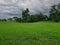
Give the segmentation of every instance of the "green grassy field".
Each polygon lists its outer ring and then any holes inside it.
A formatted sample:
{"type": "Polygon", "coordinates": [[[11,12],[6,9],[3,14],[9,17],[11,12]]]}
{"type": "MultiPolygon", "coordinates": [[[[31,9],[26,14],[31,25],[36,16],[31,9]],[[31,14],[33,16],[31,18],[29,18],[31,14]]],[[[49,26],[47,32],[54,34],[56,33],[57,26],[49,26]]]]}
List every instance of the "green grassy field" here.
{"type": "Polygon", "coordinates": [[[24,23],[10,22],[0,22],[0,45],[60,45],[60,23],[48,22],[43,22],[29,23],[24,23]]]}

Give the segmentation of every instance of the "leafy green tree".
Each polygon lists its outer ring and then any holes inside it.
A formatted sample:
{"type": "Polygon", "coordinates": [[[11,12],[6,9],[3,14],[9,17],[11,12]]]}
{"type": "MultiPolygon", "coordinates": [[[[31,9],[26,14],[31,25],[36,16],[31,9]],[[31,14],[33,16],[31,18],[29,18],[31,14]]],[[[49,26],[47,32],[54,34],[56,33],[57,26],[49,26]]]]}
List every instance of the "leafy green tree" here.
{"type": "Polygon", "coordinates": [[[44,21],[48,21],[49,19],[47,15],[43,15],[43,19],[44,21]]]}
{"type": "Polygon", "coordinates": [[[29,9],[27,7],[26,10],[22,11],[22,16],[23,22],[28,22],[29,16],[30,18],[29,9]]]}
{"type": "Polygon", "coordinates": [[[3,20],[1,19],[0,19],[1,22],[3,20]]]}
{"type": "Polygon", "coordinates": [[[22,22],[22,19],[20,18],[16,18],[15,21],[18,22],[22,22]]]}
{"type": "Polygon", "coordinates": [[[44,20],[44,16],[41,12],[38,16],[39,20],[42,21],[44,20]]]}
{"type": "Polygon", "coordinates": [[[31,15],[30,17],[30,21],[33,22],[37,22],[38,20],[38,19],[37,15],[31,15]]]}
{"type": "Polygon", "coordinates": [[[14,21],[19,22],[23,21],[22,20],[22,19],[17,17],[13,17],[14,21]]]}
{"type": "Polygon", "coordinates": [[[60,16],[60,12],[58,8],[58,5],[54,5],[51,7],[50,14],[50,19],[56,22],[58,22],[60,19],[59,20],[60,16]]]}
{"type": "Polygon", "coordinates": [[[2,19],[1,21],[8,21],[6,19],[2,19]]]}
{"type": "Polygon", "coordinates": [[[48,20],[48,16],[47,15],[43,15],[42,13],[38,14],[32,15],[30,17],[31,22],[36,22],[41,21],[48,20]]]}
{"type": "Polygon", "coordinates": [[[60,22],[60,2],[57,6],[58,10],[59,20],[60,22]]]}
{"type": "Polygon", "coordinates": [[[8,18],[8,21],[12,21],[12,18],[8,18]]]}

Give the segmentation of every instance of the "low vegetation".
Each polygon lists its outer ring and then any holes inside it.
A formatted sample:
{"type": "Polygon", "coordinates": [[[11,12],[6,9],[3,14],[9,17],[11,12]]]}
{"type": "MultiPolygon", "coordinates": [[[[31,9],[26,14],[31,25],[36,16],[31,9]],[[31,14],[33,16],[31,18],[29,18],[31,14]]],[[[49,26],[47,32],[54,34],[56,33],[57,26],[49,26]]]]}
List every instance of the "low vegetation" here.
{"type": "Polygon", "coordinates": [[[43,22],[29,23],[25,23],[11,22],[0,22],[0,45],[60,45],[60,23],[50,22],[43,22]]]}

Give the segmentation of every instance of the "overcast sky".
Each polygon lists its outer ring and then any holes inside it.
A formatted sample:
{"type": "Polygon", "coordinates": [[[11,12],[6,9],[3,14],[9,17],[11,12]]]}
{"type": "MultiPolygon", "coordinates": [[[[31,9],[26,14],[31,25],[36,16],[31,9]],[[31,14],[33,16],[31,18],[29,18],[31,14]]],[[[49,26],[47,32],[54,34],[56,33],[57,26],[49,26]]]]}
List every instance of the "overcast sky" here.
{"type": "Polygon", "coordinates": [[[48,13],[48,12],[50,8],[50,6],[55,5],[53,4],[58,4],[60,1],[60,0],[0,0],[0,18],[7,18],[15,16],[21,16],[22,10],[27,9],[25,8],[29,8],[31,14],[43,12],[44,13],[48,13]]]}

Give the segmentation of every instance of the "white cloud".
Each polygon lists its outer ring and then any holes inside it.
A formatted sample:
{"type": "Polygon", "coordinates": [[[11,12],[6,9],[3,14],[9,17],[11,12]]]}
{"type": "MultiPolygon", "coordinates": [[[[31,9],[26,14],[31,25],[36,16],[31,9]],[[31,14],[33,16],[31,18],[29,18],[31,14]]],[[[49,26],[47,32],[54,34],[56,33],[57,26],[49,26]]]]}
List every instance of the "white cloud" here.
{"type": "Polygon", "coordinates": [[[10,14],[12,14],[11,16],[15,16],[17,15],[13,15],[13,14],[17,14],[18,17],[20,13],[21,15],[22,10],[26,8],[29,8],[32,14],[33,13],[37,13],[42,12],[47,13],[49,8],[51,8],[49,7],[60,2],[60,0],[0,0],[0,13],[3,14],[4,16],[0,15],[0,17],[4,17],[2,18],[10,16],[10,14]],[[6,15],[6,14],[7,14],[8,15],[6,15]],[[4,14],[5,14],[5,15],[4,15],[4,14]]]}

